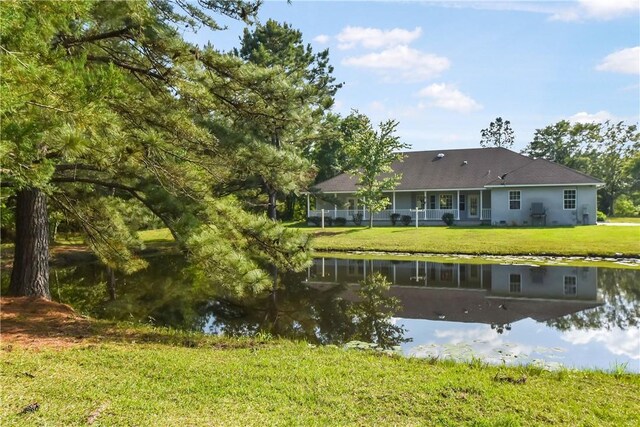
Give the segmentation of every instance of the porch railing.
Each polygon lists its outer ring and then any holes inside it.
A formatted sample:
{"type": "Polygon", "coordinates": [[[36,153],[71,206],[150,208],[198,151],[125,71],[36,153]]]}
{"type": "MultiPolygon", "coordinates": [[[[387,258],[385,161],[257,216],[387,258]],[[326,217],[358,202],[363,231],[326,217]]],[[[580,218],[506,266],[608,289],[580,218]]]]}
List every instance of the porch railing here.
{"type": "MultiPolygon", "coordinates": [[[[428,209],[418,211],[418,220],[436,221],[440,221],[445,213],[451,213],[456,219],[458,214],[458,209],[428,209]]],[[[363,219],[369,219],[369,212],[362,209],[356,211],[352,210],[337,209],[325,209],[324,212],[325,217],[330,218],[342,217],[350,221],[353,215],[359,213],[363,213],[363,219]]],[[[415,209],[396,209],[395,212],[390,209],[374,213],[372,218],[376,221],[390,221],[391,214],[395,213],[401,216],[410,216],[414,221],[416,213],[415,209]]],[[[321,210],[309,210],[309,216],[321,216],[321,210]]],[[[483,209],[483,217],[488,220],[487,215],[490,215],[490,209],[483,209]]]]}
{"type": "Polygon", "coordinates": [[[491,209],[489,208],[483,208],[482,211],[482,219],[485,220],[490,220],[491,218],[491,209]]]}

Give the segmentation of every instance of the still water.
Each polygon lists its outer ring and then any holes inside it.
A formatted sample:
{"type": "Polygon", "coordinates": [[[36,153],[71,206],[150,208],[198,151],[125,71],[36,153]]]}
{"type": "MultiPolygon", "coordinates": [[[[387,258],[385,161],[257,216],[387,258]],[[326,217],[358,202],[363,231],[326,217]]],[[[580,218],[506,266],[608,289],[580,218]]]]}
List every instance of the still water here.
{"type": "Polygon", "coordinates": [[[426,261],[380,260],[359,260],[319,257],[305,272],[285,276],[276,292],[240,298],[224,294],[210,285],[198,282],[179,256],[159,256],[151,258],[147,269],[131,276],[116,276],[114,281],[104,268],[93,264],[56,268],[52,274],[52,295],[54,299],[72,305],[77,311],[99,318],[135,321],[189,330],[200,330],[213,334],[244,335],[267,334],[305,340],[314,344],[372,343],[379,347],[399,351],[408,356],[466,359],[477,358],[494,363],[537,363],[550,367],[560,366],[607,369],[626,367],[627,371],[640,372],[640,269],[618,269],[585,267],[439,263],[426,261]],[[383,275],[391,285],[388,289],[377,286],[359,286],[360,282],[376,273],[383,275]]]}

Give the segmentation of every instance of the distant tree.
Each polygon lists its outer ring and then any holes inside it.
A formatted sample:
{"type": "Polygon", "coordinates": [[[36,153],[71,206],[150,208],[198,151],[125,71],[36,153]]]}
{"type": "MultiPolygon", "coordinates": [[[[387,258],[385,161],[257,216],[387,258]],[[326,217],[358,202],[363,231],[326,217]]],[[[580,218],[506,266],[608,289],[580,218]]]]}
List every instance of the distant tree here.
{"type": "Polygon", "coordinates": [[[500,116],[494,120],[496,121],[491,122],[488,128],[481,130],[481,137],[480,145],[484,148],[493,146],[498,147],[511,148],[514,143],[514,134],[512,129],[508,120],[504,121],[500,116]]]}
{"type": "Polygon", "coordinates": [[[533,140],[523,151],[524,154],[537,158],[543,158],[581,171],[586,173],[590,172],[592,166],[591,149],[597,141],[599,137],[600,125],[595,123],[583,124],[578,123],[572,125],[569,121],[563,120],[556,123],[535,131],[533,140]]]}
{"type": "Polygon", "coordinates": [[[374,130],[368,117],[355,111],[351,115],[358,123],[358,130],[353,139],[345,148],[348,155],[351,168],[348,172],[357,178],[356,186],[359,188],[355,194],[369,211],[369,227],[373,227],[373,214],[382,210],[389,204],[389,198],[383,195],[383,191],[389,191],[394,189],[401,179],[401,174],[394,173],[391,166],[394,161],[402,161],[404,156],[401,150],[408,148],[407,144],[400,142],[399,137],[394,135],[399,122],[392,120],[380,123],[378,132],[374,130]]]}
{"type": "Polygon", "coordinates": [[[640,151],[640,133],[635,125],[626,125],[622,122],[614,123],[608,121],[600,126],[600,136],[597,141],[593,155],[592,175],[604,181],[605,185],[600,190],[601,201],[600,209],[610,216],[616,215],[614,208],[616,199],[621,195],[631,190],[638,179],[631,174],[631,163],[640,151]]]}
{"type": "Polygon", "coordinates": [[[257,149],[273,152],[271,156],[265,157],[276,162],[268,162],[265,167],[255,164],[258,158],[250,152],[246,163],[252,166],[247,172],[256,171],[263,190],[268,197],[267,210],[268,216],[275,220],[277,216],[277,201],[279,193],[289,197],[298,190],[309,185],[310,165],[302,160],[302,154],[305,148],[319,132],[321,120],[326,111],[333,105],[335,92],[341,87],[332,75],[334,69],[329,63],[329,53],[328,48],[315,54],[309,44],[304,45],[302,33],[288,24],[269,19],[265,24],[258,24],[251,30],[245,28],[241,41],[241,48],[233,50],[235,55],[253,64],[279,71],[282,79],[280,90],[267,100],[269,115],[261,117],[252,116],[244,128],[253,133],[257,144],[268,145],[257,149]],[[279,157],[284,160],[293,159],[279,167],[274,167],[279,157]],[[293,169],[296,162],[299,169],[293,169]]]}
{"type": "Polygon", "coordinates": [[[608,121],[603,123],[572,124],[565,120],[535,131],[534,138],[522,153],[535,157],[544,158],[572,168],[602,180],[606,184],[599,191],[599,210],[614,216],[614,203],[619,196],[627,193],[631,196],[640,184],[638,160],[640,149],[640,135],[636,125],[627,125],[623,122],[613,123],[608,121]]]}
{"type": "Polygon", "coordinates": [[[357,116],[352,114],[344,118],[337,114],[330,113],[325,116],[317,139],[309,146],[309,150],[306,156],[311,159],[317,171],[315,183],[319,183],[331,178],[351,169],[350,158],[346,151],[346,147],[351,144],[356,134],[360,131],[363,123],[357,116]]]}

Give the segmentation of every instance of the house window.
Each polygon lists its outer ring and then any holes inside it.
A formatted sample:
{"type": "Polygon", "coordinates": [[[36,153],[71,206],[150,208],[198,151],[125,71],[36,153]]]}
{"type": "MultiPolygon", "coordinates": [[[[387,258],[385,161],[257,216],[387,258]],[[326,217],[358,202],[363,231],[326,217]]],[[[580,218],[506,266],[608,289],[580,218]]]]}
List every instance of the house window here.
{"type": "Polygon", "coordinates": [[[515,191],[509,191],[509,209],[512,210],[519,210],[521,205],[521,192],[517,190],[515,191]]]}
{"type": "Polygon", "coordinates": [[[465,195],[460,195],[459,198],[459,210],[461,211],[465,211],[466,205],[466,199],[465,195]]]}
{"type": "Polygon", "coordinates": [[[520,293],[521,291],[521,275],[519,274],[510,274],[509,279],[509,289],[510,293],[520,293]]]}
{"type": "Polygon", "coordinates": [[[453,209],[453,195],[451,194],[441,194],[440,197],[440,209],[453,209]]]}
{"type": "Polygon", "coordinates": [[[564,276],[564,295],[570,296],[574,296],[577,295],[577,277],[575,276],[564,276]]]}
{"type": "Polygon", "coordinates": [[[429,209],[436,209],[436,195],[429,195],[429,209]]]}
{"type": "Polygon", "coordinates": [[[564,203],[564,209],[567,210],[574,210],[576,207],[576,190],[564,190],[564,197],[563,195],[564,203]]]}

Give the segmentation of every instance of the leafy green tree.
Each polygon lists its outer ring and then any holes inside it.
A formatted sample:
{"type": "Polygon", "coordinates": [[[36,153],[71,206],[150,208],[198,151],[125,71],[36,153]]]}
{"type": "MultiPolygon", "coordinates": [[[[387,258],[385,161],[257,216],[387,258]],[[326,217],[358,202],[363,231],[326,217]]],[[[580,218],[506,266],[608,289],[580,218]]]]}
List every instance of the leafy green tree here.
{"type": "Polygon", "coordinates": [[[572,124],[567,121],[561,121],[555,124],[536,130],[533,141],[525,148],[524,153],[531,156],[544,158],[572,168],[602,180],[605,184],[599,191],[599,210],[610,215],[614,215],[614,205],[617,198],[623,194],[631,194],[637,186],[639,179],[635,164],[640,148],[640,135],[636,125],[627,125],[623,122],[613,123],[609,121],[604,123],[572,124]]]}
{"type": "Polygon", "coordinates": [[[503,120],[500,116],[494,120],[496,121],[491,122],[488,128],[481,130],[481,138],[480,145],[484,148],[493,146],[498,147],[511,148],[514,143],[514,133],[511,127],[509,120],[503,120]]]}
{"type": "Polygon", "coordinates": [[[401,150],[408,148],[407,144],[401,142],[395,134],[398,123],[393,120],[379,123],[379,131],[374,130],[368,117],[354,110],[352,119],[357,120],[357,126],[358,130],[350,144],[345,147],[351,168],[348,172],[356,177],[358,189],[356,195],[364,206],[369,210],[370,216],[369,228],[373,227],[373,214],[386,208],[389,203],[388,197],[384,196],[383,192],[393,190],[401,179],[401,174],[395,173],[391,167],[394,162],[403,160],[404,156],[401,150]]]}
{"type": "Polygon", "coordinates": [[[590,155],[590,149],[598,138],[600,129],[599,125],[594,123],[584,124],[579,123],[572,125],[569,121],[563,120],[557,123],[535,131],[533,141],[527,145],[523,153],[532,157],[543,158],[587,173],[591,168],[592,159],[590,155]]]}
{"type": "Polygon", "coordinates": [[[352,114],[344,118],[339,115],[330,113],[325,116],[322,124],[320,133],[310,146],[306,156],[311,159],[317,170],[315,183],[321,182],[338,175],[352,168],[350,162],[346,147],[351,144],[356,134],[361,130],[360,126],[362,123],[357,116],[352,114]]]}
{"type": "Polygon", "coordinates": [[[631,190],[638,178],[631,175],[629,167],[632,160],[640,151],[640,133],[635,125],[627,125],[623,122],[613,123],[608,121],[601,125],[600,134],[595,149],[592,174],[604,181],[605,185],[599,191],[601,198],[600,210],[604,211],[610,216],[615,215],[614,205],[619,196],[631,190]]]}
{"type": "MultiPolygon", "coordinates": [[[[123,217],[121,205],[108,198],[135,199],[165,224],[196,265],[207,265],[205,275],[214,281],[255,288],[271,284],[265,266],[271,264],[287,268],[304,259],[307,238],[284,230],[276,223],[266,226],[243,209],[228,192],[220,191],[232,178],[238,156],[229,156],[245,147],[246,141],[220,141],[225,132],[210,128],[211,117],[230,117],[225,126],[232,128],[231,118],[270,116],[267,100],[284,86],[276,71],[249,64],[207,46],[201,49],[184,41],[180,34],[200,26],[221,29],[209,13],[221,14],[249,22],[254,17],[259,3],[241,1],[208,1],[195,4],[178,1],[156,0],[121,2],[50,2],[28,1],[3,4],[0,45],[3,65],[0,118],[3,124],[1,145],[3,197],[15,198],[16,242],[10,294],[49,297],[48,256],[48,204],[53,204],[81,226],[91,247],[108,267],[131,273],[145,264],[134,256],[135,238],[123,217]]],[[[227,134],[238,134],[238,129],[230,129],[227,134]]]]}

